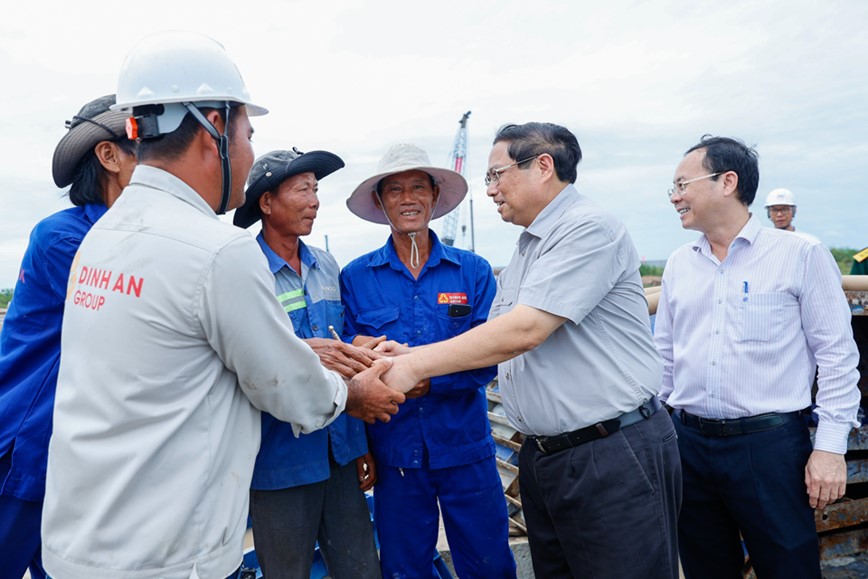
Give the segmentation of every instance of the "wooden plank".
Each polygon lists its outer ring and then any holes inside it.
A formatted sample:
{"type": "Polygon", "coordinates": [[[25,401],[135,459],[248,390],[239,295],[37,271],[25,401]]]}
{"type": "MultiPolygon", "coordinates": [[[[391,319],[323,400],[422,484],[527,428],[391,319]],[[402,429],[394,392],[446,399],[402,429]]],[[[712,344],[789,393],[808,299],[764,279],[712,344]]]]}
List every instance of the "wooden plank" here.
{"type": "Polygon", "coordinates": [[[521,444],[504,438],[492,432],[492,436],[497,444],[500,444],[509,448],[516,452],[520,452],[521,444]]]}
{"type": "Polygon", "coordinates": [[[507,418],[505,416],[499,415],[488,411],[488,415],[490,422],[498,424],[512,428],[509,423],[507,418]]]}

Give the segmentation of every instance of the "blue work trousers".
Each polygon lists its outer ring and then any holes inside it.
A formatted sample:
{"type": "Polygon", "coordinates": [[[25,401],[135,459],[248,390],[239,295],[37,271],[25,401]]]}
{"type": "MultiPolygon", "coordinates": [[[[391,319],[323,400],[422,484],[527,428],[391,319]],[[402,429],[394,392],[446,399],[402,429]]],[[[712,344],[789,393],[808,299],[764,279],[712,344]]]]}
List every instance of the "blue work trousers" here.
{"type": "Polygon", "coordinates": [[[375,487],[375,521],[380,542],[380,552],[383,577],[421,579],[438,577],[433,562],[439,531],[439,514],[441,514],[456,574],[463,579],[495,579],[516,577],[516,567],[508,542],[508,518],[505,499],[494,456],[467,465],[438,469],[401,469],[378,464],[378,481],[375,487]]]}
{"type": "MultiPolygon", "coordinates": [[[[43,505],[42,501],[27,501],[12,496],[0,495],[0,577],[22,577],[28,568],[32,579],[44,579],[46,576],[41,564],[41,518],[43,505]]],[[[0,458],[0,484],[7,476],[11,466],[11,449],[0,458]]]]}

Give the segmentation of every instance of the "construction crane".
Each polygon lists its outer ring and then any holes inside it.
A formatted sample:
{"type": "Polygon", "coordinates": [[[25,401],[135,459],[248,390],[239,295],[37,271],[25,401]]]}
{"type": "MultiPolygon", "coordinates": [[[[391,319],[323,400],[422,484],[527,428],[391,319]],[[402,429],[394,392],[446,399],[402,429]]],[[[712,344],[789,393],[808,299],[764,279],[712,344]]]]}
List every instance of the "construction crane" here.
{"type": "MultiPolygon", "coordinates": [[[[453,170],[465,176],[467,139],[467,121],[472,111],[466,111],[459,122],[459,128],[455,138],[454,144],[449,163],[453,170]]],[[[457,230],[457,226],[460,213],[460,204],[456,209],[446,215],[441,237],[441,241],[445,244],[450,246],[454,245],[457,230]]],[[[475,234],[473,224],[473,213],[472,196],[469,200],[471,242],[469,250],[475,253],[475,234]]]]}

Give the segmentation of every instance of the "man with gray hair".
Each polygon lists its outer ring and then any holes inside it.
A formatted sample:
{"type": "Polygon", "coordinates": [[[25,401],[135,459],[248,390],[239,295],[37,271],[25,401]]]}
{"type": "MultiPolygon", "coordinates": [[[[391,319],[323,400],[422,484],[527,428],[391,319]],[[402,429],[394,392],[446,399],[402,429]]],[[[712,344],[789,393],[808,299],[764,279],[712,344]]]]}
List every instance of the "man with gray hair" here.
{"type": "MultiPolygon", "coordinates": [[[[680,466],[673,423],[656,397],[662,382],[662,364],[652,341],[647,305],[639,274],[639,258],[624,225],[574,188],[581,151],[576,137],[564,127],[547,123],[502,126],[495,138],[485,182],[502,220],[524,227],[511,261],[498,277],[497,291],[488,321],[448,341],[414,349],[395,358],[384,380],[402,391],[429,377],[499,363],[498,379],[508,420],[526,436],[519,457],[521,498],[535,574],[539,577],[678,578],[676,519],[680,501],[680,466]]],[[[391,342],[379,349],[403,350],[391,342]]]]}
{"type": "Polygon", "coordinates": [[[62,188],[69,186],[68,196],[74,206],[43,219],[33,230],[22,263],[14,294],[0,334],[0,521],[0,569],[11,577],[21,577],[28,566],[33,579],[43,578],[40,553],[40,528],[49,438],[52,430],[52,413],[60,356],[61,324],[71,264],[85,234],[117,199],[128,182],[136,162],[135,143],[127,138],[124,127],[126,115],[109,109],[115,102],[115,95],[107,95],[88,102],[66,125],[68,130],[54,150],[52,172],[55,184],[62,188]]]}

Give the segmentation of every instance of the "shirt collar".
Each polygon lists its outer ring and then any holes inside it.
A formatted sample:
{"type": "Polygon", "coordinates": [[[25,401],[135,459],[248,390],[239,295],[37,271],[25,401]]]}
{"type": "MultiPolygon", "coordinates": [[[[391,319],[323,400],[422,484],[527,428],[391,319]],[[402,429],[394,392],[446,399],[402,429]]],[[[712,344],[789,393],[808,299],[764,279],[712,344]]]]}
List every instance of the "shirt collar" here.
{"type": "MultiPolygon", "coordinates": [[[[748,220],[736,236],[730,246],[731,247],[744,244],[753,245],[761,232],[763,228],[758,218],[751,213],[748,220]],[[738,240],[744,240],[739,242],[738,240]]],[[[704,233],[692,246],[693,250],[707,255],[711,253],[711,245],[704,233]]]]}
{"type": "Polygon", "coordinates": [[[196,191],[176,176],[164,170],[151,166],[141,164],[136,166],[130,180],[130,185],[137,185],[157,189],[168,193],[186,202],[208,216],[218,219],[216,213],[196,191]]]}
{"type": "MultiPolygon", "coordinates": [[[[460,261],[455,254],[454,249],[443,245],[434,231],[429,229],[429,238],[431,242],[431,250],[427,261],[425,267],[438,265],[441,259],[459,265],[460,261]]],[[[374,252],[369,263],[369,267],[376,267],[390,264],[393,269],[400,270],[404,267],[397,254],[391,235],[384,246],[374,252]]]]}
{"type": "Polygon", "coordinates": [[[560,191],[543,209],[526,229],[526,232],[538,238],[544,238],[554,228],[564,211],[578,200],[580,195],[573,184],[568,184],[565,188],[560,191]]]}
{"type": "Polygon", "coordinates": [[[106,212],[108,209],[106,205],[99,203],[91,203],[84,205],[83,209],[88,221],[92,224],[96,223],[106,212]]]}
{"type": "MultiPolygon", "coordinates": [[[[288,263],[274,251],[271,248],[264,239],[262,232],[260,231],[256,238],[268,262],[269,268],[272,274],[275,274],[284,267],[289,267],[288,263]]],[[[298,241],[300,258],[302,263],[309,268],[317,268],[318,264],[316,258],[300,238],[298,241]]]]}

